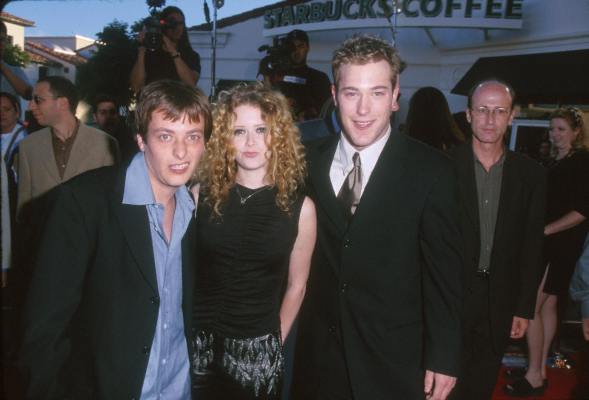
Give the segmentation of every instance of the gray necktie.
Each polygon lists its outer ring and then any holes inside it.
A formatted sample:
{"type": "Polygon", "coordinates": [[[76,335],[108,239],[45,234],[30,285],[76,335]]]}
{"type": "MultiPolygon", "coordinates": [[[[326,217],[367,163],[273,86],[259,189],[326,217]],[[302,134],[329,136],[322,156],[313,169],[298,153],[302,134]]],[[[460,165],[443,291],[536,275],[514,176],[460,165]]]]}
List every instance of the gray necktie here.
{"type": "Polygon", "coordinates": [[[347,176],[337,196],[337,198],[342,205],[347,217],[351,218],[355,212],[361,197],[362,185],[362,177],[361,162],[359,153],[355,152],[352,159],[353,161],[353,167],[347,176]]]}

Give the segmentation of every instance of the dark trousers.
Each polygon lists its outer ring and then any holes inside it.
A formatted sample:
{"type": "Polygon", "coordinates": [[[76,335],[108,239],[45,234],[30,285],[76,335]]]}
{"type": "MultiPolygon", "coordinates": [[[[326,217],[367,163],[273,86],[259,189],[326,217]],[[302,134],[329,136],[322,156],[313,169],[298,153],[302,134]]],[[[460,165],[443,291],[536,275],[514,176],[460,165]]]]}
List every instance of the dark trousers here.
{"type": "Polygon", "coordinates": [[[333,330],[332,335],[332,340],[328,343],[325,355],[326,355],[322,369],[320,372],[320,376],[317,400],[352,400],[353,398],[347,367],[347,363],[344,352],[340,329],[338,328],[333,330]]]}
{"type": "MultiPolygon", "coordinates": [[[[330,339],[320,349],[320,355],[316,354],[319,350],[314,348],[310,342],[311,338],[307,336],[298,336],[294,372],[290,400],[353,400],[353,396],[350,383],[340,330],[339,328],[330,327],[330,339]],[[306,365],[313,364],[314,368],[311,372],[306,365]]],[[[304,332],[304,326],[301,326],[302,330],[304,332]]]]}
{"type": "Polygon", "coordinates": [[[488,277],[475,276],[473,283],[465,302],[463,322],[463,341],[461,361],[461,372],[456,385],[449,398],[453,400],[487,400],[491,398],[496,382],[498,372],[500,368],[504,349],[494,349],[491,329],[489,305],[489,281],[488,277]]]}

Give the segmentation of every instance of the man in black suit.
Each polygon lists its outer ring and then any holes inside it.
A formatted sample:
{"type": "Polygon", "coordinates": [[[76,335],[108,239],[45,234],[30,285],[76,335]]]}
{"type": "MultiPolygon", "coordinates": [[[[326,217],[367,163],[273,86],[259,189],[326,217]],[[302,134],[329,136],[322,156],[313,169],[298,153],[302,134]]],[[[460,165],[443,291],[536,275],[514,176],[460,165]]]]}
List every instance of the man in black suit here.
{"type": "Polygon", "coordinates": [[[190,398],[189,353],[187,342],[191,331],[191,309],[193,280],[194,204],[185,185],[192,176],[204,150],[204,141],[211,128],[210,110],[206,97],[199,91],[181,82],[159,81],[144,87],[137,108],[137,139],[140,150],[126,169],[118,171],[111,167],[92,170],[58,187],[41,242],[25,314],[25,332],[22,363],[29,378],[27,399],[69,398],[74,399],[190,398]]]}
{"type": "Polygon", "coordinates": [[[342,133],[312,143],[308,149],[309,186],[311,195],[317,206],[318,236],[304,307],[301,313],[295,363],[294,396],[299,399],[354,399],[358,400],[405,399],[445,399],[453,386],[459,369],[461,282],[462,267],[457,202],[457,185],[450,160],[440,153],[404,135],[391,132],[390,115],[398,109],[400,59],[395,49],[381,39],[370,36],[360,36],[347,40],[334,54],[332,64],[335,83],[332,93],[342,124],[342,133]]]}
{"type": "Polygon", "coordinates": [[[533,318],[537,290],[542,272],[541,253],[544,224],[544,212],[546,184],[544,170],[537,162],[505,148],[504,137],[515,113],[513,108],[514,92],[507,84],[493,79],[476,84],[469,96],[466,115],[473,132],[472,139],[451,151],[459,177],[461,199],[461,225],[465,249],[465,286],[461,372],[452,399],[491,399],[504,350],[510,338],[522,338],[527,328],[529,319],[533,318]]]}

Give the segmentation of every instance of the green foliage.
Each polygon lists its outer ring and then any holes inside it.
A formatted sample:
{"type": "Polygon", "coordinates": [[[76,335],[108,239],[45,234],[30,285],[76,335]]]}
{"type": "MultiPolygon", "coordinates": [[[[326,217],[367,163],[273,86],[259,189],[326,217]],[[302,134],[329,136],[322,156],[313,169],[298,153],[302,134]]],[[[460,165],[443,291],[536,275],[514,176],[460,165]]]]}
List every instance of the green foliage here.
{"type": "Polygon", "coordinates": [[[30,56],[17,45],[13,45],[8,43],[6,43],[3,51],[2,58],[5,62],[11,65],[17,66],[24,67],[30,62],[30,56]]]}
{"type": "Polygon", "coordinates": [[[89,59],[87,63],[78,67],[76,82],[82,98],[91,105],[98,94],[109,94],[115,97],[121,106],[126,106],[130,104],[132,96],[129,81],[130,73],[136,59],[136,45],[127,24],[116,20],[106,26],[101,33],[97,33],[98,41],[98,48],[94,55],[89,59]]]}
{"type": "Polygon", "coordinates": [[[147,16],[133,23],[130,29],[131,31],[134,35],[135,36],[142,31],[145,24],[145,21],[149,18],[151,17],[147,16]]]}
{"type": "Polygon", "coordinates": [[[160,8],[164,6],[166,2],[166,0],[146,0],[146,3],[150,9],[150,11],[152,15],[156,12],[158,8],[160,8]]]}

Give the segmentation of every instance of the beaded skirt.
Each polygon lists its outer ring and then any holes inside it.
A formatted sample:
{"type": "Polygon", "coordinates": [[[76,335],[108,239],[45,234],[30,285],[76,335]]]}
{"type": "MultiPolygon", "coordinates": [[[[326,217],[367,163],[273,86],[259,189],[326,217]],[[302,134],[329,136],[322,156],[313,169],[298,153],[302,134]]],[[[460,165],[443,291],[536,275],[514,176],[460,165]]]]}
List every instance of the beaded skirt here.
{"type": "Polygon", "coordinates": [[[280,395],[283,372],[283,359],[281,337],[279,332],[272,333],[257,337],[239,339],[222,337],[209,332],[199,331],[193,339],[194,351],[192,366],[192,379],[195,396],[199,399],[220,399],[224,398],[243,399],[278,399],[280,395]]]}

